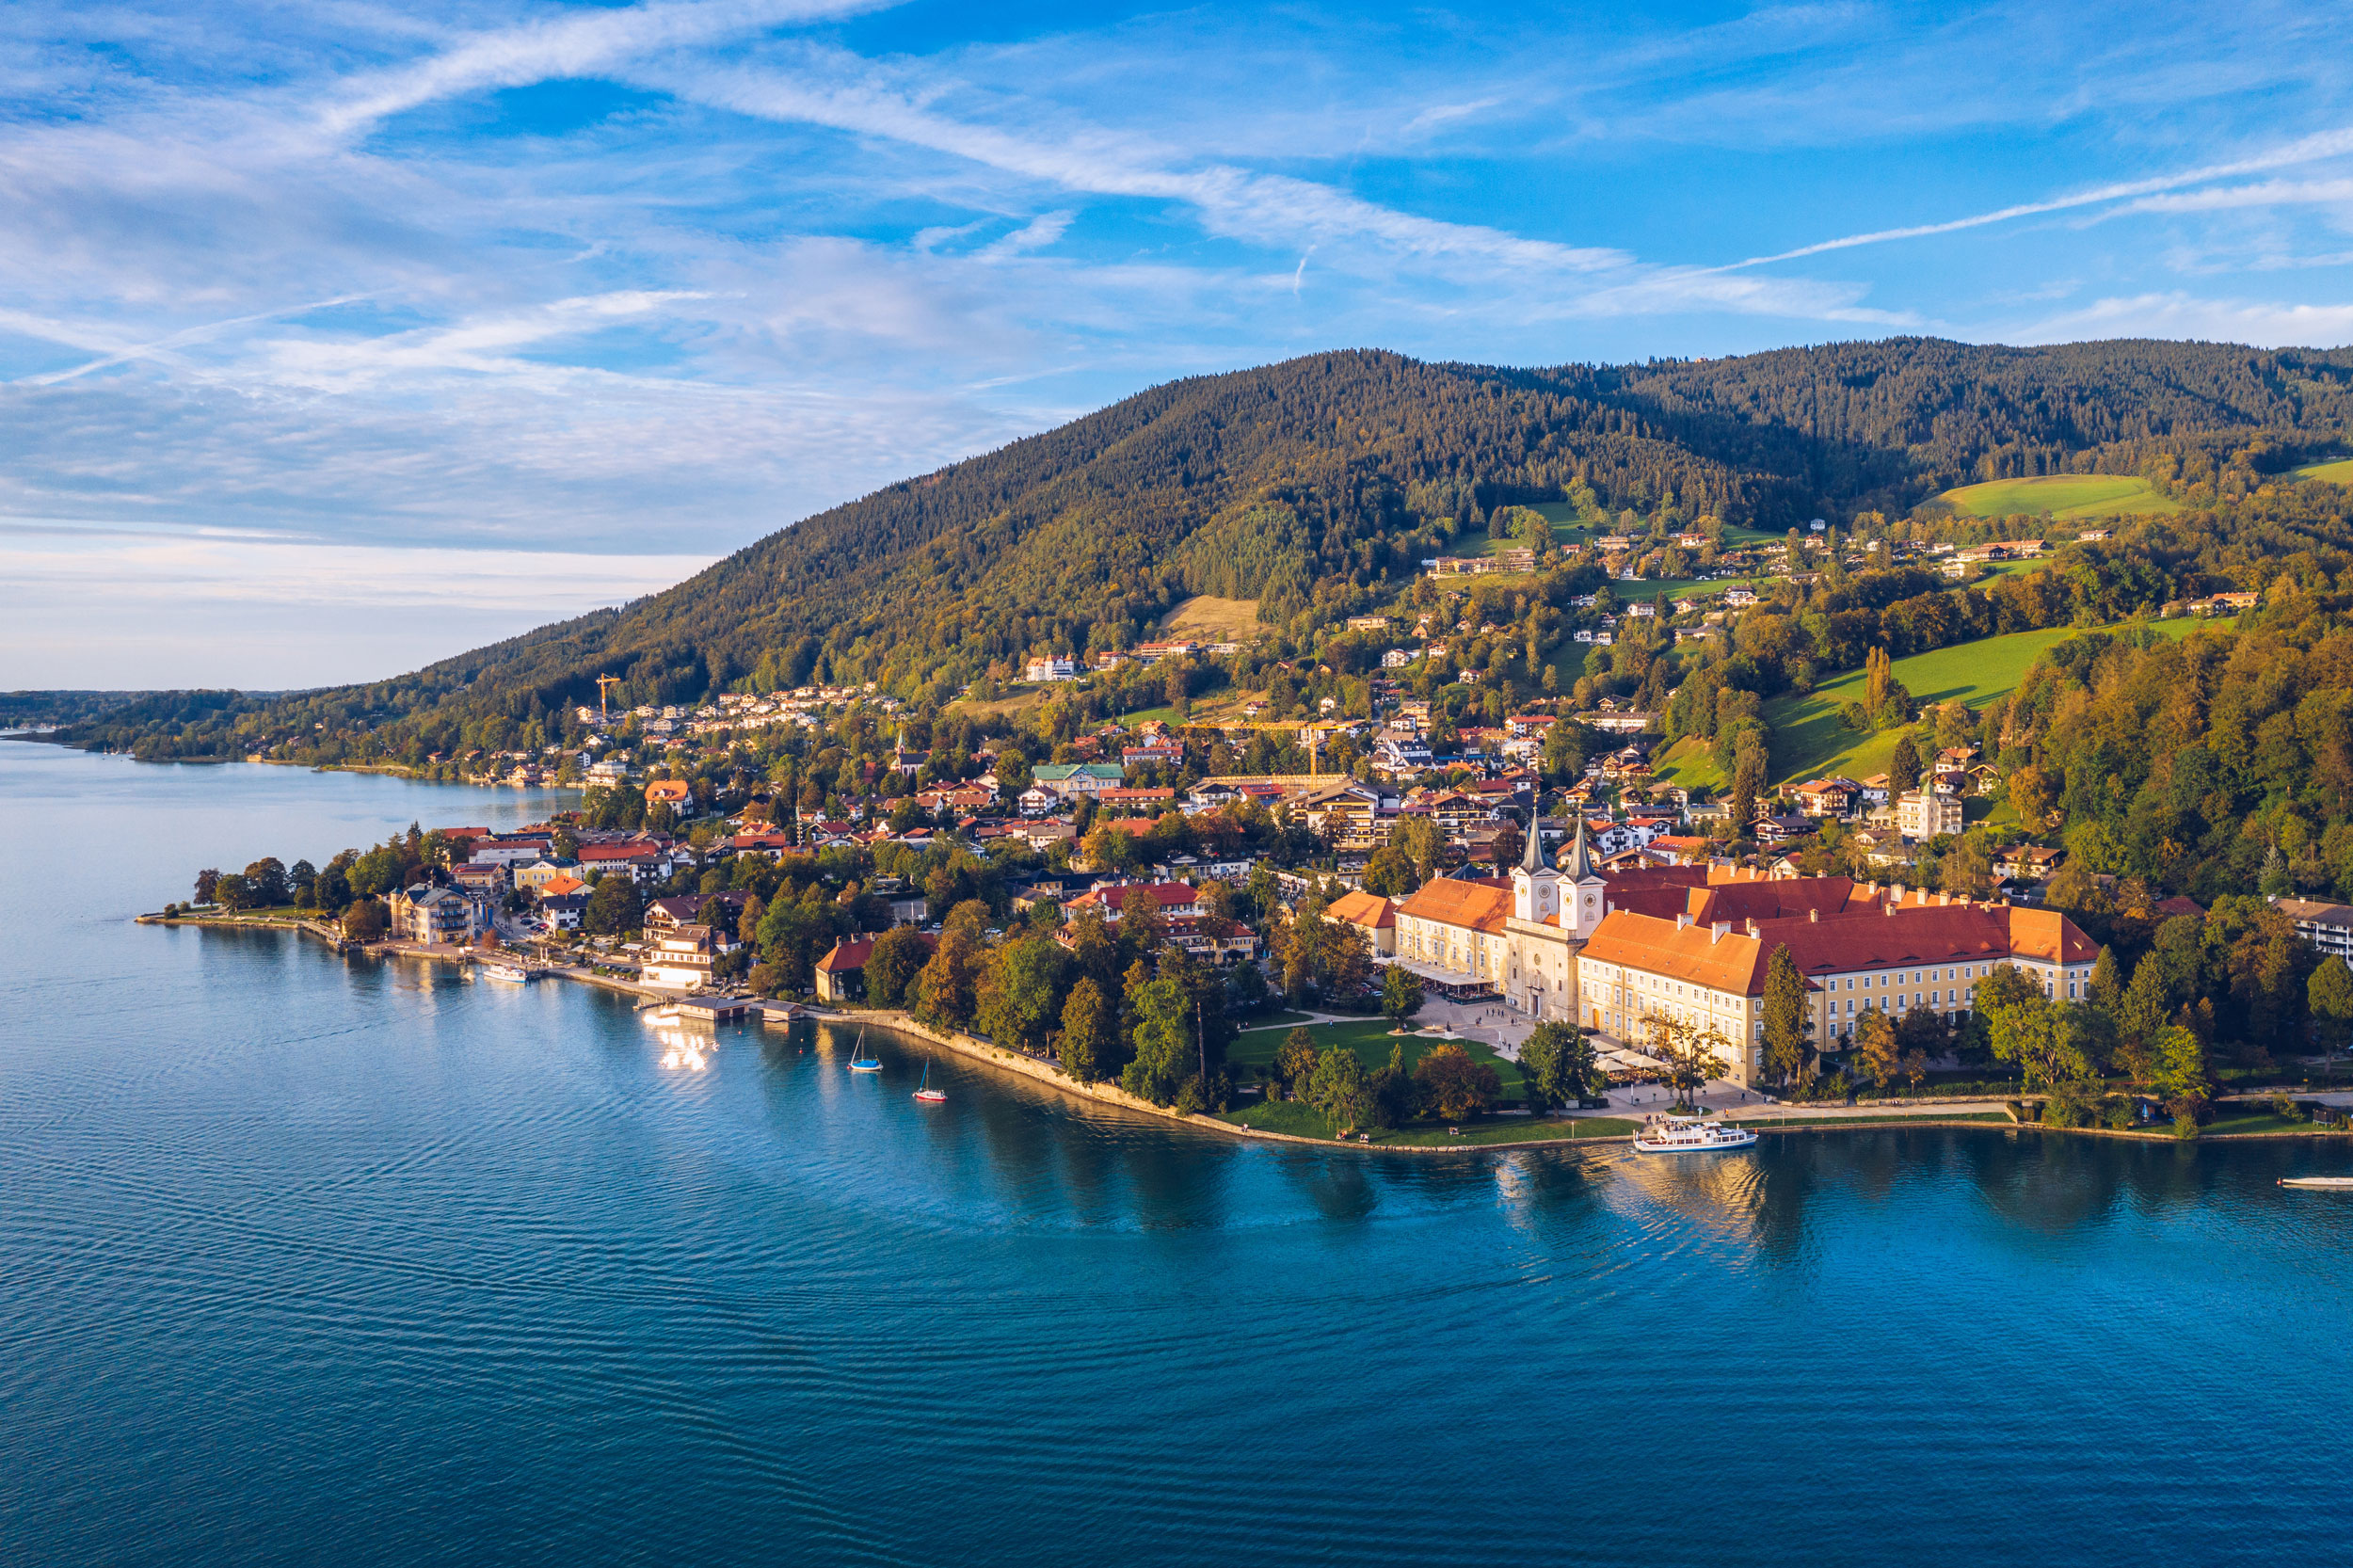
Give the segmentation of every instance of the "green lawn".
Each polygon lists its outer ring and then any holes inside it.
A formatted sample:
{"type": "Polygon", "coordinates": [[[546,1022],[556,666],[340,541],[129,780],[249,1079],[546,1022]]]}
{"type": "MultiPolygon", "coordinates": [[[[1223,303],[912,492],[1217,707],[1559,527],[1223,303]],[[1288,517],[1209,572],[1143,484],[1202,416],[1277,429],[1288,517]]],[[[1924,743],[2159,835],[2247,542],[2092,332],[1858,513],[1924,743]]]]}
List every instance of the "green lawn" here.
{"type": "MultiPolygon", "coordinates": [[[[2280,1117],[2266,1107],[2260,1108],[2227,1105],[2219,1109],[2214,1120],[2201,1128],[2201,1136],[2245,1135],[2288,1132],[2311,1132],[2315,1129],[2309,1118],[2290,1122],[2280,1117]]],[[[2165,1130],[2164,1125],[2153,1126],[2152,1130],[2165,1130]]]]}
{"type": "Polygon", "coordinates": [[[1966,516],[1999,517],[2016,514],[2042,514],[2057,520],[2089,519],[2136,513],[2168,513],[2179,510],[2179,503],[2153,490],[2146,480],[2131,476],[2098,474],[2064,474],[1988,482],[1949,490],[1938,498],[1966,516]]]}
{"type": "MultiPolygon", "coordinates": [[[[1308,1031],[1320,1050],[1339,1044],[1353,1048],[1369,1071],[1386,1066],[1392,1047],[1402,1047],[1404,1064],[1409,1070],[1443,1039],[1426,1035],[1392,1036],[1387,1019],[1376,1019],[1314,1026],[1308,1031]]],[[[1272,1064],[1289,1031],[1283,1029],[1257,1029],[1242,1033],[1228,1049],[1228,1064],[1264,1068],[1272,1064]]],[[[1496,1068],[1505,1100],[1516,1100],[1524,1095],[1524,1082],[1516,1064],[1497,1056],[1491,1048],[1478,1041],[1460,1041],[1474,1061],[1485,1062],[1496,1068]]]]}
{"type": "MultiPolygon", "coordinates": [[[[1369,1142],[1375,1146],[1474,1146],[1487,1144],[1629,1136],[1639,1125],[1630,1120],[1602,1117],[1558,1119],[1498,1115],[1473,1120],[1460,1136],[1449,1132],[1445,1125],[1420,1125],[1373,1134],[1369,1142]]],[[[1223,1113],[1221,1120],[1270,1132],[1307,1138],[1331,1139],[1337,1135],[1328,1119],[1314,1108],[1295,1102],[1261,1103],[1223,1113]]]]}
{"type": "Polygon", "coordinates": [[[1712,742],[1703,737],[1692,736],[1680,739],[1654,759],[1654,781],[1695,790],[1704,788],[1720,793],[1728,785],[1716,762],[1712,742]]]}
{"type": "Polygon", "coordinates": [[[1257,1021],[1243,1025],[1244,1032],[1263,1029],[1280,1028],[1284,1029],[1305,1022],[1312,1015],[1291,1011],[1282,1011],[1265,1016],[1257,1021]]]}
{"type": "MultiPolygon", "coordinates": [[[[1797,782],[1834,773],[1859,779],[1884,772],[1900,730],[1861,735],[1845,728],[1838,715],[1843,703],[1861,700],[1867,684],[1864,672],[1853,671],[1829,681],[1805,696],[1785,696],[1767,704],[1764,718],[1771,734],[1775,770],[1784,781],[1797,782]]],[[[2022,632],[1964,643],[1895,661],[1894,675],[1922,705],[1959,699],[1975,709],[2012,692],[2045,649],[2080,633],[2073,628],[2022,632]]],[[[2200,623],[2180,619],[2152,623],[2162,634],[2186,636],[2200,623]]]]}
{"type": "Polygon", "coordinates": [[[2301,480],[2316,480],[2342,485],[2353,485],[2353,457],[2304,465],[2293,471],[2293,477],[2301,480]]]}

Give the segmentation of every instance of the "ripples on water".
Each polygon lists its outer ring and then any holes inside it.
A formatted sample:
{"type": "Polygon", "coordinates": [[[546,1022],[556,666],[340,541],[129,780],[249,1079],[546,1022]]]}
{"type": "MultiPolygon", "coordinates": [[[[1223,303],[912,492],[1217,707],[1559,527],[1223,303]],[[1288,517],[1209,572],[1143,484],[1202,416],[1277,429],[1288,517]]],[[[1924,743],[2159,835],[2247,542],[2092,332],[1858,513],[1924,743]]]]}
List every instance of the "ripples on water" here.
{"type": "Polygon", "coordinates": [[[2333,1560],[2348,1205],[2271,1184],[2327,1158],[2312,1146],[2193,1150],[1961,1130],[1801,1136],[1712,1160],[1643,1160],[1616,1148],[1432,1159],[1252,1146],[1133,1118],[945,1056],[931,1062],[946,1105],[915,1103],[921,1048],[876,1032],[881,1075],[844,1071],[852,1036],[816,1028],[657,1031],[580,987],[470,985],[418,966],[345,964],[285,936],[128,929],[118,917],[174,896],[184,866],[333,850],[409,820],[513,820],[540,807],[506,796],[255,769],[167,770],[0,746],[8,929],[24,934],[0,965],[0,1558],[12,1562],[1919,1562],[2333,1560]]]}

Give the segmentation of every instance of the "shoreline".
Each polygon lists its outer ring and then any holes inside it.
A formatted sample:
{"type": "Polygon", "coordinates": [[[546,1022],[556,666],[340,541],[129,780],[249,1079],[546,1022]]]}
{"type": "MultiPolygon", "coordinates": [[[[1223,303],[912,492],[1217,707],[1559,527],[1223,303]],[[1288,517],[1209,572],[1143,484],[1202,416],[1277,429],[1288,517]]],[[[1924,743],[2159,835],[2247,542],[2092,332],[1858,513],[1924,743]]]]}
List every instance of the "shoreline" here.
{"type": "MultiPolygon", "coordinates": [[[[1242,1141],[1349,1150],[1362,1154],[1402,1152],[1423,1155],[1454,1155],[1602,1144],[1631,1144],[1632,1133],[1439,1144],[1362,1143],[1265,1130],[1198,1112],[1183,1113],[1130,1094],[1110,1080],[1081,1083],[1067,1077],[1052,1060],[1036,1058],[968,1033],[937,1032],[902,1010],[839,1011],[801,1002],[800,1017],[836,1025],[861,1024],[888,1029],[1088,1100],[1242,1141]]],[[[2353,1128],[2301,1128],[2178,1138],[2169,1130],[2054,1127],[2014,1118],[2004,1099],[1945,1101],[1924,1115],[1864,1111],[1845,1115],[1725,1118],[1752,1132],[1789,1135],[1918,1127],[2081,1135],[2184,1145],[2306,1139],[2353,1139],[2353,1128]],[[1997,1111],[2006,1118],[2001,1124],[1980,1118],[1997,1111]]],[[[135,924],[301,932],[326,943],[339,954],[375,958],[406,957],[469,965],[480,960],[482,950],[390,942],[358,945],[315,920],[227,915],[165,915],[156,911],[134,917],[135,924]]],[[[537,977],[574,982],[641,1000],[681,1000],[669,993],[578,966],[550,966],[537,969],[537,977]]],[[[2296,1090],[2283,1088],[2217,1099],[2217,1103],[2257,1103],[2296,1090]]]]}

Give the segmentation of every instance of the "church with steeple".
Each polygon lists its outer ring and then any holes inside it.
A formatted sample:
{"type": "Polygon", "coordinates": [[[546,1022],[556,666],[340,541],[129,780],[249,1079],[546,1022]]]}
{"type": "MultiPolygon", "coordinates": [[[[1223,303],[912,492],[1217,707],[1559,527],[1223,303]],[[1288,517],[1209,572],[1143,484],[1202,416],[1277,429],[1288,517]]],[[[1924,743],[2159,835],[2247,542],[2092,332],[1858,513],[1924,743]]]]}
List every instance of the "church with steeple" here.
{"type": "Polygon", "coordinates": [[[1572,1020],[1577,1016],[1577,952],[1609,913],[1608,884],[1593,864],[1581,815],[1561,866],[1551,865],[1542,849],[1541,832],[1530,830],[1520,863],[1508,878],[1437,878],[1400,904],[1396,911],[1397,956],[1440,994],[1453,996],[1500,995],[1510,1006],[1532,1020],[1572,1020]]]}
{"type": "Polygon", "coordinates": [[[1512,874],[1513,908],[1505,922],[1506,945],[1503,993],[1508,1003],[1532,1019],[1572,1019],[1577,1016],[1577,952],[1607,912],[1606,884],[1592,860],[1581,813],[1562,867],[1547,865],[1538,831],[1529,833],[1521,864],[1512,874]]]}

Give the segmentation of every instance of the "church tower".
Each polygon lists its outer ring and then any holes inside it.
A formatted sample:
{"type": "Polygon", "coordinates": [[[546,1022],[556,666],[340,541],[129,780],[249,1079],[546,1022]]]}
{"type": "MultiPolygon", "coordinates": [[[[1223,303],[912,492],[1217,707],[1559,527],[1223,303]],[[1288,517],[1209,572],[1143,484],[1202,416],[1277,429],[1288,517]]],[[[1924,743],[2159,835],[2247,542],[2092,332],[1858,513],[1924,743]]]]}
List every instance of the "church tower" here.
{"type": "Polygon", "coordinates": [[[1512,873],[1514,917],[1520,920],[1546,921],[1561,912],[1561,873],[1548,864],[1541,848],[1541,819],[1532,815],[1520,866],[1512,873]]]}
{"type": "Polygon", "coordinates": [[[1606,883],[1594,866],[1587,843],[1584,815],[1579,811],[1573,846],[1561,874],[1567,885],[1564,890],[1566,901],[1561,922],[1573,939],[1581,942],[1592,936],[1606,915],[1606,883]]]}

